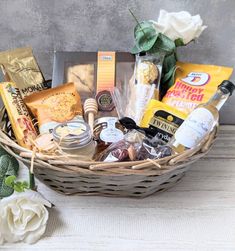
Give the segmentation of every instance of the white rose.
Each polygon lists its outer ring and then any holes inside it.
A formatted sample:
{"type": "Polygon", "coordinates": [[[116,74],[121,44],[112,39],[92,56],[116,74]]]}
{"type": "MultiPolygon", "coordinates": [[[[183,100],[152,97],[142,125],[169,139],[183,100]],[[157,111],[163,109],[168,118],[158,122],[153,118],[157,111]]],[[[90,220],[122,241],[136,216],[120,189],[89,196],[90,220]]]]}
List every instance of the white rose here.
{"type": "MultiPolygon", "coordinates": [[[[4,238],[2,232],[0,230],[0,244],[1,246],[4,242],[4,238]]],[[[1,217],[0,220],[1,221],[1,217]]],[[[1,226],[1,222],[0,223],[1,226]]]]}
{"type": "Polygon", "coordinates": [[[160,10],[160,14],[157,22],[152,21],[155,25],[157,30],[159,31],[174,41],[180,37],[183,41],[185,45],[194,39],[199,37],[202,32],[208,26],[202,26],[203,22],[200,16],[201,15],[197,15],[193,16],[188,12],[187,11],[175,12],[170,13],[164,10],[160,10]]]}
{"type": "Polygon", "coordinates": [[[48,212],[45,206],[51,207],[51,203],[50,203],[45,199],[37,192],[30,190],[20,193],[15,193],[7,198],[3,198],[0,202],[0,231],[1,235],[5,241],[10,242],[24,241],[31,244],[37,241],[43,235],[45,231],[48,218],[48,212]]]}

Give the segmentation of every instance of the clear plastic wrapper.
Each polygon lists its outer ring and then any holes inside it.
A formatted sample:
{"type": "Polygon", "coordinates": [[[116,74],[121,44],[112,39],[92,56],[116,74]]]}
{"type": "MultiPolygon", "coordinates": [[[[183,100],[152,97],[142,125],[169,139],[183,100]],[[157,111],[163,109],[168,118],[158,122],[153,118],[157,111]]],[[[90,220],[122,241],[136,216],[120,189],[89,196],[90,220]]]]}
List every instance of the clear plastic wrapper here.
{"type": "Polygon", "coordinates": [[[129,82],[129,84],[126,80],[126,85],[122,90],[115,88],[113,92],[113,98],[119,117],[129,117],[133,119],[139,125],[143,116],[146,106],[151,99],[159,99],[159,89],[162,67],[162,63],[164,58],[164,54],[153,54],[155,55],[136,56],[136,60],[134,73],[129,82]]]}
{"type": "Polygon", "coordinates": [[[107,162],[115,162],[128,161],[149,159],[153,159],[162,158],[168,156],[172,154],[171,148],[166,145],[164,145],[165,143],[157,137],[153,137],[152,139],[146,138],[144,134],[139,132],[136,130],[132,130],[125,135],[124,139],[112,144],[104,151],[98,156],[97,160],[107,162]]]}

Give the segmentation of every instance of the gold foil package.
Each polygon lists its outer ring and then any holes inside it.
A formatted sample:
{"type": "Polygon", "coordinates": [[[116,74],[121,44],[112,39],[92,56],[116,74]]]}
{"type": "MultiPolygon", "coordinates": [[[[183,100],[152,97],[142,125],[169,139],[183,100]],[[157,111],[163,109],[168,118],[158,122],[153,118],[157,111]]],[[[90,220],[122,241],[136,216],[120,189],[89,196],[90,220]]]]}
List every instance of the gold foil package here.
{"type": "Polygon", "coordinates": [[[34,144],[33,143],[37,136],[37,133],[34,127],[26,106],[24,103],[20,93],[19,88],[17,88],[16,84],[11,82],[5,82],[0,84],[0,90],[1,96],[9,117],[13,131],[17,140],[18,144],[25,148],[32,149],[34,144]]]}
{"type": "Polygon", "coordinates": [[[24,48],[19,48],[12,50],[0,52],[0,65],[4,75],[6,81],[11,81],[15,83],[19,89],[22,96],[23,97],[30,95],[32,93],[43,90],[48,88],[47,83],[46,83],[37,63],[35,58],[32,52],[32,48],[28,47],[24,48]]]}

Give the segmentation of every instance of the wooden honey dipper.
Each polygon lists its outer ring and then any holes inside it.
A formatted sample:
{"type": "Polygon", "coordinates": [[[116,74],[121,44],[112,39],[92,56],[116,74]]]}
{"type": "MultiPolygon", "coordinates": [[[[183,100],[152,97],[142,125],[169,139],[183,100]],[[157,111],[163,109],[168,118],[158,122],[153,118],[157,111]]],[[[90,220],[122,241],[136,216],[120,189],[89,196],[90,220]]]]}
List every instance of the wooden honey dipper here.
{"type": "Polygon", "coordinates": [[[88,123],[90,127],[92,132],[93,132],[94,119],[96,114],[97,114],[98,110],[98,106],[96,100],[93,98],[89,98],[85,100],[84,105],[84,111],[86,116],[87,114],[88,118],[88,123]]]}

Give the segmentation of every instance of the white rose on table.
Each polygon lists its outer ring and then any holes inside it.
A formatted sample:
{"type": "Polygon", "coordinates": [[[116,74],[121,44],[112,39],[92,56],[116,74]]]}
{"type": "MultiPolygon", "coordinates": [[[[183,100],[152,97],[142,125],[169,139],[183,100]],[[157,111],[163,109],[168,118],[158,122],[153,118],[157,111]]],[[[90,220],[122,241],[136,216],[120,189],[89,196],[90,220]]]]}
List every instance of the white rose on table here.
{"type": "Polygon", "coordinates": [[[14,242],[23,241],[30,244],[35,243],[44,234],[49,214],[45,206],[51,207],[51,203],[45,199],[37,192],[31,190],[27,190],[24,192],[18,193],[16,192],[12,195],[10,197],[4,198],[0,201],[0,243],[4,241],[10,242],[14,242]]]}
{"type": "Polygon", "coordinates": [[[203,26],[203,22],[200,16],[201,15],[197,15],[193,16],[188,12],[187,11],[175,12],[171,12],[171,13],[164,10],[160,10],[160,14],[157,22],[153,21],[154,24],[157,30],[165,35],[174,41],[179,38],[183,39],[184,44],[186,44],[195,39],[199,37],[203,30],[204,30],[208,27],[207,26],[203,26]]]}
{"type": "MultiPolygon", "coordinates": [[[[1,246],[4,242],[4,238],[2,232],[0,230],[0,244],[1,246]]],[[[1,224],[1,223],[0,222],[0,224],[1,224]]]]}

